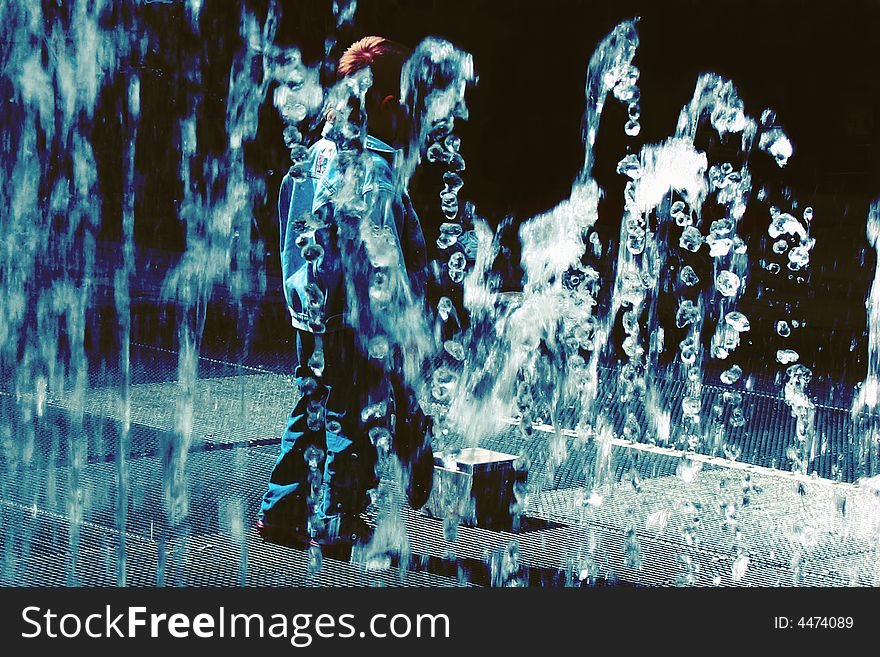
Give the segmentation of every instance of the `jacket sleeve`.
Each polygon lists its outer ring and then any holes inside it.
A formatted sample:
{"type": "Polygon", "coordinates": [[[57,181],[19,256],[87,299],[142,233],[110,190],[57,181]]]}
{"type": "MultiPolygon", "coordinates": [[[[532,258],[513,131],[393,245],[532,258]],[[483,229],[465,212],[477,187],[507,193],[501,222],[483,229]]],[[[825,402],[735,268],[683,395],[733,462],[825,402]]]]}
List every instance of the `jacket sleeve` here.
{"type": "Polygon", "coordinates": [[[289,212],[293,189],[296,183],[288,173],[282,181],[281,187],[279,191],[278,213],[280,233],[279,250],[282,274],[282,288],[288,309],[292,313],[292,303],[286,282],[291,273],[290,249],[296,248],[294,232],[289,230],[288,221],[289,212]],[[290,237],[290,243],[287,242],[290,237]]]}
{"type": "Polygon", "coordinates": [[[380,242],[382,248],[389,248],[389,252],[394,254],[394,260],[397,265],[396,269],[402,277],[397,283],[405,283],[410,272],[407,260],[407,251],[408,247],[405,230],[406,218],[406,209],[403,197],[395,192],[391,186],[382,182],[364,196],[365,203],[371,210],[371,224],[381,228],[384,241],[380,242]]]}
{"type": "Polygon", "coordinates": [[[364,194],[364,202],[371,210],[371,221],[373,225],[388,228],[393,239],[395,249],[400,258],[400,269],[404,274],[413,293],[419,296],[423,296],[427,267],[427,251],[424,235],[418,218],[407,193],[396,192],[389,182],[383,181],[364,194]]]}
{"type": "MultiPolygon", "coordinates": [[[[424,301],[425,242],[417,219],[407,196],[394,188],[391,167],[378,155],[372,154],[362,185],[358,206],[349,202],[335,203],[335,224],[338,228],[337,240],[325,247],[325,261],[339,259],[342,263],[348,322],[365,340],[378,331],[393,337],[403,329],[393,325],[403,317],[400,312],[424,301]]],[[[342,198],[350,198],[343,189],[342,198]]]]}
{"type": "Polygon", "coordinates": [[[424,298],[429,278],[427,250],[426,242],[421,224],[408,195],[404,195],[402,199],[402,211],[397,219],[399,220],[398,232],[400,236],[402,251],[411,286],[415,295],[424,298]]]}

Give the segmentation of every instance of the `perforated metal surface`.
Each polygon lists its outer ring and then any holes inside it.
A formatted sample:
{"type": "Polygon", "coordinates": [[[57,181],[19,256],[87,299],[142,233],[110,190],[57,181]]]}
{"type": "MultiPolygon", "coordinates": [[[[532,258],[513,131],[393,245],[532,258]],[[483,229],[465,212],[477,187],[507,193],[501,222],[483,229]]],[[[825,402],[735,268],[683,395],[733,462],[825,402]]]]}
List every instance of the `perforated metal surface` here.
{"type": "Polygon", "coordinates": [[[145,456],[131,462],[131,501],[124,533],[118,525],[115,507],[116,493],[114,465],[102,463],[87,464],[79,475],[85,512],[73,545],[67,492],[69,468],[58,468],[54,503],[38,487],[22,485],[24,477],[39,477],[40,472],[14,473],[6,489],[33,490],[32,498],[6,499],[0,504],[0,536],[5,551],[0,584],[8,586],[113,585],[121,582],[118,568],[120,553],[126,555],[125,583],[129,585],[224,586],[246,585],[345,586],[459,586],[459,581],[426,572],[410,572],[399,569],[372,572],[355,563],[344,563],[327,557],[319,571],[310,573],[307,552],[264,543],[253,530],[256,508],[274,458],[265,448],[241,447],[193,454],[189,466],[188,516],[185,525],[170,528],[163,508],[161,460],[145,456]]]}
{"type": "MultiPolygon", "coordinates": [[[[306,552],[262,543],[252,530],[258,504],[277,452],[277,441],[296,393],[292,379],[277,368],[202,360],[194,403],[193,441],[187,463],[184,525],[172,526],[166,515],[164,448],[175,441],[176,353],[137,347],[139,373],[132,386],[130,477],[126,527],[119,527],[117,502],[119,411],[116,386],[89,389],[82,428],[72,423],[66,397],[50,398],[44,417],[33,420],[35,445],[29,460],[14,450],[7,451],[0,495],[3,570],[2,585],[126,584],[135,585],[389,585],[444,586],[517,582],[533,585],[569,585],[620,582],[644,585],[670,585],[680,580],[690,559],[691,585],[788,585],[797,569],[800,583],[825,586],[876,583],[877,500],[869,490],[822,480],[799,482],[779,471],[706,461],[689,484],[676,475],[682,454],[614,441],[607,480],[595,481],[596,443],[577,444],[576,436],[564,434],[569,456],[553,470],[548,468],[548,433],[540,428],[528,439],[511,424],[481,442],[482,447],[512,454],[528,454],[531,462],[528,505],[519,532],[497,532],[475,527],[458,527],[454,540],[442,521],[403,509],[412,560],[385,570],[367,571],[362,563],[344,563],[328,558],[319,572],[310,574],[306,552]],[[749,566],[737,580],[733,572],[735,527],[723,517],[722,504],[736,504],[734,520],[741,531],[740,552],[749,556],[749,566]],[[641,570],[628,565],[625,554],[635,541],[641,553],[641,570]],[[518,554],[517,568],[510,573],[500,568],[505,550],[518,554]],[[689,541],[684,529],[698,517],[698,542],[689,541]],[[86,458],[73,468],[68,455],[81,447],[86,458]],[[81,523],[70,524],[81,508],[81,523]],[[657,515],[669,514],[660,528],[657,515]],[[82,496],[71,495],[71,481],[82,496]]],[[[785,404],[768,395],[746,394],[747,425],[728,439],[743,445],[743,459],[764,466],[780,460],[794,429],[785,404]]],[[[829,446],[815,466],[822,472],[851,445],[852,423],[844,410],[820,406],[816,424],[829,446]]],[[[662,393],[671,400],[681,391],[670,379],[662,393]]],[[[622,433],[623,418],[610,412],[616,433],[622,433]]],[[[468,444],[466,436],[451,436],[447,443],[468,444]]],[[[721,391],[708,388],[706,405],[721,391]]],[[[28,426],[20,417],[16,429],[28,426]]]]}

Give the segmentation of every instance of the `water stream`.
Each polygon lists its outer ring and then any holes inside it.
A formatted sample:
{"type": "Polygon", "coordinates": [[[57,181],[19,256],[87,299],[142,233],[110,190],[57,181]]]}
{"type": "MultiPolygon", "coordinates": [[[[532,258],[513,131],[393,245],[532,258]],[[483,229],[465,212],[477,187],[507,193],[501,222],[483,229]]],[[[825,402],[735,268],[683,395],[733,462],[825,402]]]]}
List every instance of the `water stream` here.
{"type": "MultiPolygon", "coordinates": [[[[774,309],[773,277],[805,290],[810,286],[814,212],[809,202],[757,174],[762,157],[784,172],[797,143],[771,109],[747,108],[731,79],[704,72],[664,140],[645,144],[641,132],[638,19],[621,21],[597,46],[587,65],[583,126],[584,161],[565,200],[518,226],[523,276],[519,291],[504,290],[495,266],[508,220],[484,217],[467,199],[467,181],[482,174],[466,167],[468,144],[455,131],[469,116],[467,93],[478,83],[479,60],[446,40],[430,37],[418,44],[403,70],[401,97],[413,120],[409,146],[395,160],[395,181],[402,194],[420,166],[432,165],[443,181],[437,204],[444,218],[436,239],[438,303],[428,309],[406,280],[392,236],[372,226],[360,190],[368,162],[363,150],[366,117],[356,109],[372,82],[368,72],[333,85],[328,79],[342,36],[357,20],[356,1],[335,2],[323,61],[306,63],[299,48],[275,43],[282,12],[297,10],[272,0],[262,14],[242,7],[229,68],[218,74],[201,0],[178,3],[175,17],[182,32],[175,76],[176,137],[174,210],[183,250],[159,276],[159,302],[173,326],[174,390],[163,403],[172,427],[158,437],[159,499],[132,483],[138,449],[133,432],[133,319],[149,269],[140,266],[135,220],[147,179],[159,168],[136,153],[153,128],[141,124],[144,103],[142,78],[161,43],[148,20],[157,3],[122,0],[77,0],[58,4],[20,0],[0,4],[4,49],[1,55],[0,219],[5,240],[0,261],[0,424],[5,576],[15,577],[19,558],[47,539],[67,554],[66,583],[82,584],[83,532],[109,502],[112,509],[112,583],[131,583],[132,541],[146,531],[157,546],[156,584],[181,584],[187,544],[194,535],[192,453],[202,443],[197,427],[202,409],[220,402],[201,393],[206,318],[219,296],[230,309],[239,355],[246,355],[256,320],[248,301],[272,293],[253,210],[267,197],[267,181],[250,168],[247,157],[270,104],[278,114],[293,177],[300,175],[328,108],[336,112],[331,135],[344,162],[337,197],[340,236],[367,249],[367,266],[343,249],[361,346],[379,362],[401,353],[401,373],[434,423],[434,447],[452,460],[459,447],[489,444],[512,425],[518,436],[517,468],[530,476],[516,486],[513,512],[518,521],[531,515],[554,477],[580,458],[578,489],[567,508],[588,524],[622,485],[633,493],[621,522],[626,568],[644,569],[643,532],[663,530],[676,513],[682,545],[696,546],[716,514],[687,492],[671,494],[665,511],[645,501],[639,454],[674,454],[678,484],[691,485],[706,467],[733,467],[732,489],[720,492],[720,526],[731,535],[731,576],[735,583],[745,579],[756,548],[739,517],[757,488],[739,465],[751,405],[774,396],[795,419],[783,453],[761,472],[780,471],[798,500],[827,447],[818,428],[813,359],[797,339],[806,324],[796,305],[778,316],[750,316],[742,301],[758,287],[774,309]],[[628,148],[616,167],[623,187],[623,212],[610,235],[597,229],[603,190],[593,174],[599,130],[624,131],[628,148]],[[782,374],[770,390],[737,351],[759,322],[772,322],[774,337],[762,356],[782,374]],[[62,517],[62,532],[50,538],[21,520],[21,513],[62,517]],[[87,484],[87,469],[100,462],[113,464],[109,490],[87,484]],[[229,82],[224,103],[204,95],[206,78],[221,75],[229,82]],[[746,212],[767,212],[762,236],[741,230],[746,212]],[[624,125],[603,124],[603,110],[622,103],[624,125]],[[90,402],[98,388],[105,393],[102,409],[90,402]]],[[[384,483],[374,492],[376,533],[356,558],[368,571],[406,565],[414,558],[400,485],[407,475],[387,450],[391,436],[374,431],[384,483]]],[[[856,476],[868,485],[877,474],[880,289],[876,275],[868,297],[869,370],[851,405],[856,476]]],[[[218,505],[221,523],[239,549],[240,582],[247,582],[252,501],[229,495],[218,505]]],[[[523,584],[517,542],[487,559],[495,584],[523,584]]],[[[305,217],[298,245],[317,271],[322,265],[319,217],[305,217]]],[[[802,582],[802,551],[813,543],[808,525],[798,525],[792,532],[791,582],[802,582]]],[[[590,541],[571,561],[580,581],[592,579],[602,559],[590,541]]],[[[453,495],[446,503],[447,558],[453,559],[463,503],[453,495]]],[[[880,258],[880,214],[876,201],[867,220],[867,239],[880,258]]],[[[691,557],[681,553],[677,583],[696,584],[701,576],[691,557]]],[[[313,299],[311,325],[323,328],[322,298],[313,299]]],[[[319,347],[309,366],[320,376],[324,354],[319,347]]],[[[321,554],[311,554],[310,570],[320,572],[321,554]]],[[[290,397],[271,411],[283,420],[290,397]]],[[[838,504],[822,522],[845,515],[838,504]]],[[[239,400],[242,410],[250,403],[243,383],[239,400]]]]}

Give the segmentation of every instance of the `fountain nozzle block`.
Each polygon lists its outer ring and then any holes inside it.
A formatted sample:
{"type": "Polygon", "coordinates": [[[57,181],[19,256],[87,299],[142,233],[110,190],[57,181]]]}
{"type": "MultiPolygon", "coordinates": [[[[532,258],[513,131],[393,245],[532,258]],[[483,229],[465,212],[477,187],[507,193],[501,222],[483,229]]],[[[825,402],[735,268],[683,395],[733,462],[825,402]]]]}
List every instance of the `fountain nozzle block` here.
{"type": "Polygon", "coordinates": [[[480,448],[467,448],[460,450],[454,450],[436,453],[431,496],[425,506],[426,513],[437,518],[457,518],[464,525],[477,526],[499,530],[508,530],[514,525],[510,506],[514,501],[514,487],[517,482],[525,482],[527,473],[514,467],[517,456],[480,448]]]}

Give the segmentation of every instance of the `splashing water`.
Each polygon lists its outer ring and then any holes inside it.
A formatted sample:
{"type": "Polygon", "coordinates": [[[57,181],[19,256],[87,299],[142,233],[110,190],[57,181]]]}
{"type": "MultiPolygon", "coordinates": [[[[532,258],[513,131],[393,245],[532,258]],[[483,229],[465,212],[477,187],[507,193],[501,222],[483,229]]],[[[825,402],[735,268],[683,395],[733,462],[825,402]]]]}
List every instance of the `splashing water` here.
{"type": "MultiPolygon", "coordinates": [[[[467,145],[454,131],[468,117],[466,90],[477,82],[472,56],[441,38],[424,39],[404,66],[400,95],[412,120],[408,146],[394,157],[394,185],[403,195],[420,164],[442,165],[438,204],[444,219],[434,240],[443,261],[436,268],[445,293],[428,313],[390,233],[377,224],[362,192],[369,170],[363,102],[373,81],[369,70],[331,86],[327,81],[339,35],[355,21],[355,2],[332,3],[336,32],[325,42],[325,60],[309,66],[297,48],[275,45],[282,4],[272,1],[263,16],[242,9],[228,78],[223,140],[213,142],[200,122],[206,111],[207,50],[181,49],[183,117],[177,126],[179,195],[175,209],[186,243],[182,255],[162,274],[161,301],[175,316],[176,381],[171,428],[159,441],[161,493],[151,510],[149,538],[156,545],[155,584],[182,583],[194,512],[192,468],[203,396],[200,368],[208,307],[218,289],[242,315],[247,298],[269,293],[261,241],[252,235],[253,211],[268,191],[246,159],[268,97],[280,115],[293,179],[307,175],[308,143],[331,108],[335,118],[325,133],[341,163],[336,212],[352,322],[370,359],[387,364],[400,356],[400,375],[434,423],[435,450],[483,444],[514,423],[519,467],[543,463],[516,485],[513,505],[518,520],[546,501],[554,476],[578,458],[581,491],[573,503],[579,522],[602,518],[625,480],[622,568],[646,571],[645,537],[667,534],[681,540],[676,582],[691,585],[708,578],[692,554],[713,522],[731,538],[721,581],[748,582],[760,561],[745,518],[750,500],[762,491],[745,473],[708,505],[696,494],[720,465],[740,474],[741,433],[754,416],[746,405],[754,378],[736,352],[759,323],[743,302],[760,274],[806,281],[814,248],[813,212],[770,186],[766,235],[756,240],[741,229],[746,212],[753,211],[754,158],[769,158],[781,172],[794,156],[794,145],[770,109],[752,119],[732,82],[712,73],[701,74],[668,139],[642,145],[637,20],[621,22],[597,47],[586,68],[583,162],[567,200],[520,225],[522,292],[503,292],[494,268],[506,222],[495,230],[465,198],[467,145]],[[616,167],[624,190],[619,235],[599,235],[599,206],[605,193],[592,173],[603,110],[614,101],[624,105],[627,151],[616,167]],[[673,493],[653,507],[638,454],[661,454],[675,459],[673,493]]],[[[135,224],[143,65],[152,44],[138,37],[141,5],[79,0],[62,9],[43,10],[39,3],[9,2],[0,7],[6,44],[1,88],[12,100],[2,118],[2,229],[8,237],[0,265],[0,357],[5,383],[0,405],[4,472],[15,473],[18,490],[3,482],[2,499],[16,496],[36,516],[46,510],[67,517],[67,583],[80,584],[82,540],[101,495],[86,479],[86,468],[103,458],[112,463],[113,584],[131,583],[132,541],[145,503],[132,481],[133,311],[138,289],[135,224]],[[96,149],[107,113],[118,119],[121,187],[119,249],[104,247],[102,189],[96,149]],[[105,437],[89,429],[91,381],[108,362],[117,374],[109,398],[118,431],[105,437]],[[98,306],[112,308],[112,340],[96,355],[89,347],[98,306]],[[66,499],[52,502],[58,476],[66,478],[66,499]]],[[[809,354],[796,340],[804,325],[795,311],[774,319],[768,360],[779,364],[781,395],[795,422],[784,457],[799,498],[817,495],[806,479],[822,450],[809,354]]],[[[372,541],[353,557],[368,572],[409,567],[413,555],[403,494],[409,472],[392,457],[393,433],[378,428],[369,434],[380,453],[372,541]]],[[[868,300],[868,374],[851,409],[858,428],[861,476],[876,475],[880,284],[875,277],[868,300]]],[[[793,581],[802,582],[808,552],[832,523],[843,523],[853,503],[837,495],[830,519],[793,520],[789,538],[793,581]]],[[[512,586],[527,584],[524,547],[511,540],[485,557],[490,584],[512,586]]],[[[240,582],[248,582],[248,505],[230,494],[216,504],[221,523],[238,546],[240,582]]],[[[322,218],[307,215],[290,241],[317,279],[326,267],[322,218]]],[[[326,299],[315,285],[306,304],[317,344],[308,365],[317,378],[325,368],[326,299]]],[[[467,512],[469,488],[443,490],[449,555],[467,512]]],[[[583,582],[600,570],[595,539],[564,557],[583,582]]],[[[194,43],[204,38],[201,1],[184,3],[185,35],[194,43]]],[[[319,494],[321,451],[305,452],[311,507],[319,494]]],[[[365,424],[386,416],[395,401],[390,393],[361,410],[365,424]]],[[[868,240],[880,255],[880,207],[875,201],[868,218],[868,240]]],[[[326,562],[313,545],[307,556],[309,576],[318,578],[326,562]]],[[[326,411],[318,400],[308,410],[308,426],[321,430],[326,411]]],[[[39,530],[22,528],[9,544],[28,546],[39,530]]],[[[863,531],[879,533],[874,498],[863,531]]],[[[4,572],[17,568],[4,552],[4,572]]]]}
{"type": "MultiPolygon", "coordinates": [[[[876,417],[873,413],[878,401],[878,386],[880,386],[880,266],[877,266],[866,303],[868,330],[868,360],[866,377],[853,401],[852,414],[855,420],[863,413],[867,415],[867,426],[862,426],[859,445],[859,459],[861,472],[868,477],[874,476],[876,465],[871,460],[871,455],[878,442],[878,431],[876,417]]],[[[873,201],[867,221],[867,239],[880,256],[880,201],[873,201]]]]}
{"type": "MultiPolygon", "coordinates": [[[[682,109],[674,137],[624,157],[616,169],[626,180],[617,259],[606,280],[592,264],[585,264],[586,246],[597,241],[595,228],[602,191],[591,177],[592,149],[608,94],[627,104],[632,123],[638,119],[638,70],[631,65],[638,43],[634,21],[620,24],[598,47],[588,69],[585,162],[568,199],[552,210],[523,223],[519,232],[522,245],[523,293],[512,300],[496,292],[488,266],[498,254],[498,241],[485,225],[477,230],[477,264],[465,280],[465,304],[473,325],[464,341],[469,347],[449,416],[452,426],[473,443],[497,430],[484,411],[514,410],[527,453],[547,449],[549,474],[568,458],[563,428],[571,428],[595,449],[592,492],[583,498],[591,505],[600,504],[610,456],[608,427],[625,417],[623,439],[662,445],[674,444],[685,451],[736,459],[741,449],[725,437],[747,425],[742,393],[752,386],[741,365],[730,361],[752,323],[737,307],[751,279],[748,239],[736,230],[750,204],[752,185],[750,161],[754,144],[783,168],[794,149],[772,112],[764,112],[760,123],[747,115],[733,83],[711,73],[699,77],[692,100],[682,109]],[[663,389],[664,328],[659,319],[660,292],[672,263],[677,263],[671,284],[679,301],[675,325],[686,332],[678,347],[678,367],[685,383],[676,426],[670,431],[671,401],[663,389]],[[738,161],[712,162],[713,154],[697,148],[697,137],[706,124],[723,140],[738,137],[738,161]],[[709,359],[728,362],[719,380],[728,389],[708,414],[704,409],[704,379],[709,359]],[[609,343],[615,321],[623,321],[622,362],[615,367],[609,343]],[[619,372],[607,395],[615,404],[602,404],[600,376],[609,367],[619,372]],[[533,427],[537,418],[549,417],[548,444],[536,444],[533,427]],[[611,301],[604,309],[596,295],[602,285],[611,286],[611,301]],[[711,276],[705,283],[697,273],[708,259],[711,276]],[[710,352],[704,355],[703,334],[711,332],[710,352]]],[[[806,473],[819,456],[814,404],[807,391],[813,372],[804,365],[789,365],[802,357],[792,349],[779,349],[778,361],[788,366],[782,397],[796,420],[787,455],[793,471],[806,473]]],[[[787,269],[794,273],[806,271],[815,241],[810,235],[811,207],[802,220],[773,206],[768,233],[773,239],[786,235],[785,247],[773,251],[788,258],[787,269]]],[[[730,578],[739,583],[748,573],[750,558],[739,537],[730,578]]],[[[679,475],[686,484],[697,480],[700,461],[683,463],[679,475]]],[[[788,318],[777,325],[778,336],[787,339],[801,322],[788,318]]],[[[626,544],[631,564],[640,564],[638,544],[632,534],[626,544]]],[[[684,584],[698,581],[698,568],[685,558],[684,584]]],[[[630,138],[640,134],[637,126],[627,124],[623,132],[630,138]]],[[[696,524],[684,532],[692,538],[699,534],[696,524]]]]}

